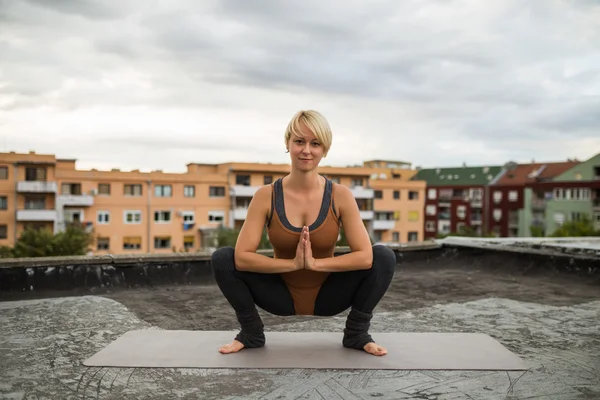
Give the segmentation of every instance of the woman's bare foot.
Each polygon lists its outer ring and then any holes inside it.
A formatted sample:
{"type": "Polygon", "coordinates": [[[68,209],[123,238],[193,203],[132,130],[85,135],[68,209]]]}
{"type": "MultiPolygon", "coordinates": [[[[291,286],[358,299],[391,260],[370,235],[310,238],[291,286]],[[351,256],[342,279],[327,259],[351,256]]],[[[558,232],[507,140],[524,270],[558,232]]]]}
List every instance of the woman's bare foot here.
{"type": "Polygon", "coordinates": [[[382,356],[386,354],[387,354],[387,350],[373,342],[369,342],[371,343],[366,344],[363,348],[366,352],[377,356],[382,356]]]}
{"type": "Polygon", "coordinates": [[[220,353],[225,354],[234,353],[239,351],[243,349],[244,345],[240,342],[236,340],[235,339],[232,343],[222,346],[219,350],[220,353]]]}

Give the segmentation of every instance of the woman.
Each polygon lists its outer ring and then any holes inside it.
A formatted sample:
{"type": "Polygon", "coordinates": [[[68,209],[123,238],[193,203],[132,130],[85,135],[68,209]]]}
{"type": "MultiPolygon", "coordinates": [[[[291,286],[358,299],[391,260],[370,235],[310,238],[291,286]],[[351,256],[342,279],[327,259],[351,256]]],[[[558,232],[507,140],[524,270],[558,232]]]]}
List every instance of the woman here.
{"type": "Polygon", "coordinates": [[[327,120],[317,111],[299,111],[290,121],[284,135],[286,148],[291,160],[291,169],[288,175],[258,189],[249,206],[246,219],[239,234],[235,248],[223,247],[213,253],[212,266],[217,284],[235,311],[241,330],[232,342],[218,349],[222,353],[233,353],[245,348],[262,347],[265,343],[264,326],[255,306],[278,316],[301,315],[333,316],[350,308],[342,342],[345,347],[363,350],[376,356],[387,355],[387,350],[375,343],[368,332],[373,310],[385,293],[394,274],[396,259],[392,250],[383,246],[372,246],[354,197],[347,187],[337,184],[319,174],[317,169],[321,159],[327,155],[332,143],[332,134],[327,120]],[[273,258],[256,253],[265,226],[274,251],[273,258]],[[334,257],[334,250],[339,236],[340,226],[344,229],[351,252],[334,257]]]}

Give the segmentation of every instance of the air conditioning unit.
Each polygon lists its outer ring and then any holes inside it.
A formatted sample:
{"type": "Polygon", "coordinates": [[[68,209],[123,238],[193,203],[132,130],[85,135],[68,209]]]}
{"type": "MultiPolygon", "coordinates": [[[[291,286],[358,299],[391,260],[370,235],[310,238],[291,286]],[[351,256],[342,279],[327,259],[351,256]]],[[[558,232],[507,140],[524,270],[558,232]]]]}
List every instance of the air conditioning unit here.
{"type": "Polygon", "coordinates": [[[90,190],[89,194],[94,196],[98,194],[98,190],[97,189],[93,189],[91,190],[90,190]]]}

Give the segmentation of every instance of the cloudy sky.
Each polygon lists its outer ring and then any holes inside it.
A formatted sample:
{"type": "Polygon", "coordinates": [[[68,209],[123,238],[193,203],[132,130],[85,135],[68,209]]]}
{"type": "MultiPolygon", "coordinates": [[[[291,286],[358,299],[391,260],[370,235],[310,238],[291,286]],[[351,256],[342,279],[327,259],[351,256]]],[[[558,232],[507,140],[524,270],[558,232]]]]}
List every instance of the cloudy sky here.
{"type": "Polygon", "coordinates": [[[362,0],[257,1],[239,0],[0,0],[0,151],[37,152],[78,159],[78,168],[160,169],[181,172],[188,162],[256,161],[287,162],[282,136],[289,119],[299,109],[317,109],[327,117],[334,131],[334,145],[324,165],[349,165],[376,158],[404,160],[423,167],[494,163],[562,160],[575,157],[585,160],[600,151],[600,2],[595,0],[362,0]]]}

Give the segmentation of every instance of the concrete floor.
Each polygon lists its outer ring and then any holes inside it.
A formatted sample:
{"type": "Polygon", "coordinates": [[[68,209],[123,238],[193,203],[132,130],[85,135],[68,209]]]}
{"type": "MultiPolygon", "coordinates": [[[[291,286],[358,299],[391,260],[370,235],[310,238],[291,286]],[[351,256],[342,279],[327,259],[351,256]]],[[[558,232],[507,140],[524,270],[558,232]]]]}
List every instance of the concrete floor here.
{"type": "MultiPolygon", "coordinates": [[[[237,328],[234,315],[216,288],[212,285],[163,287],[97,293],[93,296],[80,296],[22,299],[0,302],[0,399],[67,399],[74,398],[129,399],[153,398],[252,399],[364,399],[371,398],[394,399],[600,399],[600,288],[586,278],[563,274],[527,275],[507,266],[507,272],[462,266],[459,259],[441,265],[414,263],[399,270],[389,291],[376,310],[371,332],[419,331],[442,332],[462,331],[486,333],[523,358],[530,368],[527,372],[451,371],[243,370],[87,368],[80,363],[131,329],[181,329],[232,330],[232,336],[237,328]]],[[[275,317],[262,313],[267,331],[342,331],[345,314],[333,318],[275,317]]]]}

